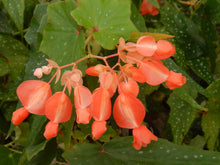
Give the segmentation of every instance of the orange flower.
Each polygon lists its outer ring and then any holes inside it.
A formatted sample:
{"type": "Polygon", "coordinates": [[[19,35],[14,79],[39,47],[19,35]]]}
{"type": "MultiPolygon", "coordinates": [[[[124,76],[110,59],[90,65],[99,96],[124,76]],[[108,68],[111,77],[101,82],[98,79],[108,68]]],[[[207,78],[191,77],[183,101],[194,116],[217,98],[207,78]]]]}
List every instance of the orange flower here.
{"type": "Polygon", "coordinates": [[[181,86],[185,84],[186,82],[186,78],[184,76],[183,77],[181,73],[176,73],[172,71],[170,71],[168,77],[166,81],[166,86],[171,90],[172,90],[181,86]]]}
{"type": "Polygon", "coordinates": [[[67,95],[63,92],[57,92],[51,97],[50,97],[45,106],[45,113],[46,117],[51,121],[46,125],[44,135],[46,139],[49,139],[56,136],[57,135],[58,127],[58,123],[66,122],[67,121],[71,118],[72,110],[72,104],[70,100],[67,95]]]}
{"type": "Polygon", "coordinates": [[[111,114],[111,98],[109,93],[107,89],[100,87],[93,92],[91,108],[91,113],[94,120],[95,120],[92,127],[92,132],[93,138],[98,139],[106,130],[106,121],[104,120],[108,120],[110,118],[111,114]],[[102,131],[98,130],[101,128],[102,131]]]}
{"type": "Polygon", "coordinates": [[[158,85],[166,81],[169,74],[169,72],[168,68],[165,67],[161,61],[157,60],[149,60],[145,59],[147,60],[143,60],[139,67],[140,70],[144,73],[146,80],[147,83],[154,86],[157,85],[158,85]]]}
{"type": "Polygon", "coordinates": [[[38,115],[44,115],[45,113],[45,105],[48,99],[51,97],[52,93],[49,84],[43,81],[37,80],[27,80],[29,81],[25,81],[19,85],[16,92],[19,99],[23,105],[24,107],[17,110],[13,113],[12,120],[13,124],[18,125],[25,119],[26,119],[29,113],[32,113],[38,115]]]}
{"type": "Polygon", "coordinates": [[[132,134],[133,132],[133,146],[136,150],[140,150],[142,146],[145,147],[152,141],[150,140],[154,140],[157,141],[158,139],[146,126],[142,125],[138,127],[133,129],[132,134]]]}
{"type": "Polygon", "coordinates": [[[156,7],[146,0],[143,0],[141,6],[140,7],[141,15],[144,15],[149,14],[153,16],[157,15],[158,13],[159,15],[159,12],[156,7]]]}

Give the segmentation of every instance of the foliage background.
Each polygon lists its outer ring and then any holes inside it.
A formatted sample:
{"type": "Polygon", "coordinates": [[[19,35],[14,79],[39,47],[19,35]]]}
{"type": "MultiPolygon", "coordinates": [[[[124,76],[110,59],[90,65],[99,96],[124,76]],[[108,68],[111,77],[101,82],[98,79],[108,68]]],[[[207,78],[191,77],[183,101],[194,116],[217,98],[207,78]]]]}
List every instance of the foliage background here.
{"type": "MultiPolygon", "coordinates": [[[[219,130],[220,126],[220,67],[220,48],[219,44],[220,26],[220,0],[189,0],[187,5],[183,1],[169,0],[160,0],[160,6],[156,0],[148,0],[158,8],[160,14],[156,16],[147,15],[143,16],[139,15],[140,0],[95,0],[91,1],[87,0],[46,1],[42,0],[0,0],[0,108],[0,164],[8,165],[27,164],[35,165],[60,164],[143,164],[218,164],[220,160],[219,130]],[[176,53],[172,58],[163,61],[168,68],[181,73],[187,77],[187,83],[182,87],[171,91],[162,85],[153,87],[145,84],[140,84],[141,90],[139,97],[146,106],[148,112],[145,119],[147,126],[160,138],[157,142],[153,142],[139,151],[132,149],[130,131],[118,128],[112,118],[108,122],[108,130],[97,142],[91,138],[90,125],[75,125],[75,113],[73,113],[71,120],[61,125],[62,132],[57,137],[46,141],[43,136],[44,126],[47,121],[46,117],[32,115],[20,125],[15,127],[10,122],[13,111],[21,106],[16,95],[16,88],[23,80],[36,79],[33,75],[34,68],[47,64],[45,58],[50,58],[56,61],[60,65],[65,65],[85,56],[89,47],[93,53],[104,56],[115,52],[115,47],[119,38],[123,37],[129,41],[136,41],[140,35],[150,35],[158,39],[168,38],[176,46],[176,53]],[[94,39],[87,41],[95,24],[101,31],[93,34],[94,39]],[[168,35],[176,36],[171,39],[168,35]],[[78,8],[79,3],[83,4],[78,8]]],[[[92,90],[97,86],[97,79],[85,75],[84,82],[92,90]]],[[[101,61],[95,60],[89,60],[83,63],[79,67],[83,72],[87,66],[94,65],[101,61]]],[[[53,91],[61,90],[61,86],[57,84],[52,87],[53,91]]],[[[46,76],[42,79],[46,81],[50,78],[46,76]]]]}

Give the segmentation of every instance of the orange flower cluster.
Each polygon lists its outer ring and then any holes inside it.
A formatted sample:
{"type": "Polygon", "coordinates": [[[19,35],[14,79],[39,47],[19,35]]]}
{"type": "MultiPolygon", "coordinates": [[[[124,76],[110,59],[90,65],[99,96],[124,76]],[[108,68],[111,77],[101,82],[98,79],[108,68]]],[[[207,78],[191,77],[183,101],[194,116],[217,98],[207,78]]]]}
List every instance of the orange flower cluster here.
{"type": "Polygon", "coordinates": [[[104,57],[89,55],[77,62],[60,67],[54,61],[48,60],[49,65],[35,70],[34,75],[40,78],[44,74],[49,74],[52,69],[56,67],[57,71],[48,83],[38,80],[29,80],[22,83],[17,89],[17,94],[24,107],[17,110],[13,113],[12,121],[14,125],[18,125],[32,113],[38,115],[44,115],[50,120],[46,126],[44,134],[46,140],[56,136],[58,131],[59,123],[65,122],[70,119],[72,112],[72,104],[69,97],[65,93],[66,88],[70,94],[74,88],[74,104],[77,116],[76,123],[88,124],[93,117],[92,130],[92,135],[94,139],[99,139],[107,130],[106,124],[112,113],[117,125],[122,128],[133,129],[133,147],[138,150],[150,143],[150,141],[159,139],[144,125],[141,125],[145,117],[145,108],[142,102],[137,98],[139,91],[138,83],[147,83],[151,85],[158,85],[164,82],[169,89],[174,89],[181,86],[186,83],[186,78],[180,73],[176,73],[167,69],[160,60],[168,58],[175,53],[175,47],[169,41],[163,40],[155,41],[153,37],[149,36],[143,36],[138,39],[137,43],[125,42],[123,38],[119,38],[118,53],[104,57]],[[95,58],[102,59],[106,65],[98,64],[87,69],[85,73],[91,76],[97,76],[99,79],[100,86],[91,93],[89,89],[83,85],[82,72],[76,68],[76,64],[88,58],[95,58]],[[49,83],[56,77],[56,82],[59,80],[62,68],[73,66],[72,70],[64,72],[61,79],[61,83],[64,87],[63,91],[57,92],[52,95],[49,83]],[[111,68],[106,59],[110,58],[118,56],[118,62],[111,68]],[[111,98],[115,93],[117,89],[119,94],[116,99],[113,106],[113,112],[111,112],[112,107],[111,98]],[[126,64],[122,66],[121,60],[126,64]],[[114,69],[118,66],[119,70],[114,69]]]}

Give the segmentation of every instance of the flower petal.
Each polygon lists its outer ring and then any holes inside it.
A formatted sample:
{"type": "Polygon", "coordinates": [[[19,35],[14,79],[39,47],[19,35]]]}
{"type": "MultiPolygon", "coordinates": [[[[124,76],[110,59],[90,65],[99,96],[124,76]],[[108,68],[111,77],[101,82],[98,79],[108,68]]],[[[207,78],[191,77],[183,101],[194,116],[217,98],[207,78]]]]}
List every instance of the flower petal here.
{"type": "Polygon", "coordinates": [[[77,117],[76,121],[79,125],[81,123],[84,124],[88,124],[90,122],[91,118],[91,113],[89,108],[85,108],[83,109],[76,109],[76,113],[77,117]]]}
{"type": "Polygon", "coordinates": [[[92,134],[94,139],[98,139],[105,133],[107,129],[106,125],[106,121],[94,121],[92,125],[92,134]]]}
{"type": "Polygon", "coordinates": [[[178,73],[171,71],[170,70],[169,75],[166,81],[166,86],[171,90],[172,90],[181,86],[185,84],[186,82],[186,78],[184,76],[183,77],[181,73],[178,73]]]}
{"type": "Polygon", "coordinates": [[[136,50],[142,55],[146,57],[150,57],[153,56],[153,55],[155,52],[157,48],[157,46],[156,42],[154,38],[150,36],[142,36],[144,37],[140,37],[137,42],[136,50]]]}
{"type": "Polygon", "coordinates": [[[113,116],[116,122],[119,127],[131,129],[139,126],[142,122],[145,116],[145,108],[141,101],[139,100],[134,96],[122,93],[117,97],[117,98],[114,104],[113,111],[113,116]]]}
{"type": "Polygon", "coordinates": [[[16,92],[17,92],[17,95],[19,98],[24,107],[31,113],[39,115],[44,115],[44,107],[47,100],[51,97],[52,93],[49,84],[43,81],[37,80],[27,80],[29,81],[25,81],[19,85],[16,92]]]}
{"type": "Polygon", "coordinates": [[[111,102],[109,93],[106,89],[99,87],[101,88],[96,89],[93,93],[92,98],[92,103],[90,107],[91,109],[91,113],[93,118],[98,121],[103,120],[108,120],[111,115],[111,102]]]}
{"type": "Polygon", "coordinates": [[[145,147],[152,141],[150,140],[155,140],[157,141],[158,139],[146,126],[142,125],[138,127],[133,129],[132,134],[133,132],[133,146],[136,150],[140,150],[142,146],[145,147]]]}
{"type": "Polygon", "coordinates": [[[58,127],[59,127],[58,123],[55,123],[51,121],[49,121],[46,126],[45,128],[44,137],[47,139],[49,139],[53,137],[56,137],[58,132],[58,127]]]}
{"type": "Polygon", "coordinates": [[[130,78],[126,81],[120,82],[119,85],[119,89],[118,87],[119,94],[122,93],[132,95],[136,97],[137,97],[137,96],[139,92],[139,87],[136,81],[130,78]]]}
{"type": "Polygon", "coordinates": [[[13,120],[11,120],[14,125],[18,125],[22,123],[20,122],[22,122],[28,117],[29,113],[24,107],[22,108],[21,108],[13,112],[12,119],[13,120]]]}
{"type": "Polygon", "coordinates": [[[145,60],[140,64],[139,69],[144,73],[146,80],[146,82],[151,85],[158,85],[162,83],[167,79],[169,72],[168,68],[165,67],[161,61],[157,60],[145,60]]]}
{"type": "Polygon", "coordinates": [[[74,100],[75,108],[77,109],[81,108],[85,108],[91,104],[92,100],[92,95],[90,91],[87,87],[80,85],[78,87],[77,85],[74,89],[74,100]]]}
{"type": "Polygon", "coordinates": [[[175,52],[176,51],[174,45],[168,41],[164,40],[159,40],[157,43],[157,49],[154,55],[153,56],[154,59],[160,59],[158,60],[165,59],[166,59],[172,56],[175,52]]]}
{"type": "Polygon", "coordinates": [[[56,123],[66,122],[67,121],[71,118],[72,110],[72,104],[70,100],[66,94],[62,92],[56,92],[47,102],[45,106],[45,114],[47,118],[56,123]]]}

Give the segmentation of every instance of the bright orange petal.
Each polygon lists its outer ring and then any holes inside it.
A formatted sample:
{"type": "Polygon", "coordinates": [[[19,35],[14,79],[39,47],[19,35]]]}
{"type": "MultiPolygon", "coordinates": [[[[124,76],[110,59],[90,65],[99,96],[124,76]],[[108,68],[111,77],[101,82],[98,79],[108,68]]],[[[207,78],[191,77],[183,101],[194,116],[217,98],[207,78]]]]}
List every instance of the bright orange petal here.
{"type": "Polygon", "coordinates": [[[154,55],[153,56],[154,59],[160,59],[158,60],[165,59],[166,59],[172,56],[175,52],[175,48],[173,44],[168,41],[164,40],[159,40],[157,43],[157,49],[154,55]]]}
{"type": "Polygon", "coordinates": [[[133,129],[133,146],[136,150],[140,150],[142,146],[145,147],[152,141],[150,140],[155,140],[157,141],[158,139],[146,126],[142,125],[138,127],[133,129]]]}
{"type": "Polygon", "coordinates": [[[137,42],[137,46],[136,48],[138,52],[142,55],[146,57],[150,57],[153,56],[153,55],[155,52],[157,48],[157,46],[156,42],[154,38],[150,36],[142,36],[144,37],[140,37],[137,42]]]}
{"type": "Polygon", "coordinates": [[[107,71],[105,72],[100,73],[99,78],[100,83],[100,87],[107,89],[110,95],[111,98],[114,94],[116,90],[117,86],[116,78],[115,75],[114,75],[110,72],[107,71]]]}
{"type": "Polygon", "coordinates": [[[151,85],[158,85],[166,81],[166,80],[168,76],[169,72],[168,68],[165,67],[161,61],[155,60],[144,60],[143,63],[140,64],[139,69],[144,73],[146,80],[147,83],[151,85]]]}
{"type": "Polygon", "coordinates": [[[56,123],[66,122],[67,121],[71,118],[72,110],[72,104],[70,100],[66,94],[62,92],[56,92],[47,102],[45,106],[45,114],[47,118],[56,123]]]}
{"type": "Polygon", "coordinates": [[[52,93],[49,84],[43,81],[37,80],[27,80],[29,81],[25,81],[18,86],[17,91],[16,91],[19,98],[24,107],[31,113],[39,115],[44,115],[44,107],[47,100],[51,97],[52,93]]]}
{"type": "Polygon", "coordinates": [[[55,123],[51,121],[49,121],[46,126],[45,128],[44,137],[47,139],[49,139],[53,137],[56,137],[58,132],[58,127],[59,127],[58,123],[55,123]]]}
{"type": "Polygon", "coordinates": [[[92,125],[92,134],[94,139],[98,139],[105,133],[107,129],[106,125],[106,121],[94,121],[92,125]]]}
{"type": "Polygon", "coordinates": [[[98,121],[103,120],[108,120],[111,115],[111,102],[109,93],[106,89],[102,88],[98,88],[93,92],[92,99],[92,103],[90,107],[91,109],[91,113],[93,118],[98,121]]]}
{"type": "Polygon", "coordinates": [[[88,124],[90,122],[91,118],[91,113],[89,108],[85,108],[83,109],[76,109],[76,113],[77,117],[76,121],[79,125],[81,123],[84,124],[88,124]]]}
{"type": "Polygon", "coordinates": [[[186,78],[184,76],[183,77],[181,73],[176,73],[172,71],[171,72],[170,70],[169,75],[166,81],[166,86],[171,90],[172,90],[181,86],[185,84],[186,82],[186,78]]]}
{"type": "Polygon", "coordinates": [[[107,69],[107,67],[101,64],[96,64],[98,65],[87,68],[85,72],[87,75],[94,76],[99,76],[100,73],[106,71],[107,69]]]}
{"type": "Polygon", "coordinates": [[[139,100],[134,96],[122,93],[117,98],[114,104],[113,111],[113,116],[116,122],[119,127],[131,129],[139,126],[142,122],[145,116],[145,108],[141,101],[139,100]]]}
{"type": "Polygon", "coordinates": [[[119,89],[118,87],[119,94],[121,93],[133,95],[133,96],[137,97],[137,96],[139,92],[139,87],[136,81],[130,78],[126,81],[124,81],[119,83],[119,89]]]}
{"type": "Polygon", "coordinates": [[[14,125],[18,125],[22,123],[20,122],[22,122],[28,117],[29,113],[24,107],[22,108],[21,108],[13,112],[12,119],[13,120],[11,120],[14,125]]]}
{"type": "Polygon", "coordinates": [[[143,72],[139,69],[135,67],[131,67],[129,68],[131,72],[131,77],[136,81],[140,83],[142,83],[146,82],[146,79],[143,72]]]}
{"type": "Polygon", "coordinates": [[[74,100],[75,108],[77,109],[81,108],[85,108],[91,104],[92,99],[92,95],[90,91],[87,87],[80,85],[78,87],[77,85],[74,89],[74,100]]]}

